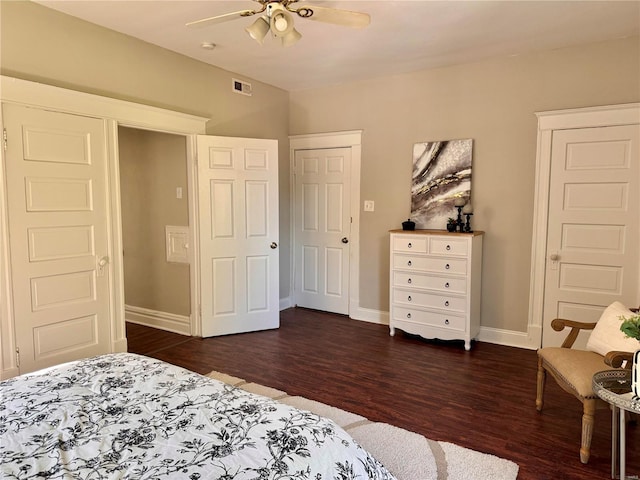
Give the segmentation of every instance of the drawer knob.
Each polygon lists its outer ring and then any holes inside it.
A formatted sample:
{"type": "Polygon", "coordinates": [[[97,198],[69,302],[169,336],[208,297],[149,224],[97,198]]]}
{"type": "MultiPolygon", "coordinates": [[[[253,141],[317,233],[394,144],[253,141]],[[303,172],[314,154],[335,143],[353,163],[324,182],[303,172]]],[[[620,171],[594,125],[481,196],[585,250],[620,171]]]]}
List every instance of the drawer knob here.
{"type": "Polygon", "coordinates": [[[444,305],[448,307],[449,305],[449,301],[445,301],[445,304],[444,305]]]}
{"type": "Polygon", "coordinates": [[[450,286],[449,282],[446,282],[445,284],[445,288],[449,288],[450,286]]]}
{"type": "Polygon", "coordinates": [[[451,246],[449,245],[447,245],[446,248],[447,251],[451,250],[451,246]]]}
{"type": "Polygon", "coordinates": [[[448,269],[446,270],[450,269],[450,264],[446,264],[445,267],[445,269],[448,269]]]}
{"type": "Polygon", "coordinates": [[[409,320],[411,317],[411,313],[407,313],[407,315],[406,315],[409,320]]]}
{"type": "Polygon", "coordinates": [[[445,319],[445,325],[449,325],[450,321],[449,323],[449,319],[445,319]]]}
{"type": "Polygon", "coordinates": [[[412,262],[410,259],[407,263],[408,266],[412,266],[412,262]]]}
{"type": "Polygon", "coordinates": [[[410,277],[407,281],[408,284],[411,284],[412,283],[412,279],[410,277]]]}
{"type": "Polygon", "coordinates": [[[408,248],[412,248],[412,243],[408,243],[408,248]]]}
{"type": "Polygon", "coordinates": [[[410,303],[412,301],[412,297],[410,296],[407,297],[407,298],[410,303]]]}

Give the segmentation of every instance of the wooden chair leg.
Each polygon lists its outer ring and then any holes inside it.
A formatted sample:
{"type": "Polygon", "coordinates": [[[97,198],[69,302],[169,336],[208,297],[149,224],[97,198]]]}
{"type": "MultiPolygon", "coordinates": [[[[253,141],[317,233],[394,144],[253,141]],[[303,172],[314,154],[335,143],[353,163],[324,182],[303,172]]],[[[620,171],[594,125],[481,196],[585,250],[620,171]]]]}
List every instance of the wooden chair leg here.
{"type": "Polygon", "coordinates": [[[538,412],[542,411],[543,405],[543,400],[546,378],[546,371],[543,366],[543,361],[541,357],[538,357],[537,385],[536,404],[536,408],[538,412]]]}
{"type": "Polygon", "coordinates": [[[595,399],[585,399],[583,403],[582,431],[582,435],[580,453],[580,459],[583,464],[587,464],[590,456],[590,448],[592,439],[596,401],[595,399]]]}

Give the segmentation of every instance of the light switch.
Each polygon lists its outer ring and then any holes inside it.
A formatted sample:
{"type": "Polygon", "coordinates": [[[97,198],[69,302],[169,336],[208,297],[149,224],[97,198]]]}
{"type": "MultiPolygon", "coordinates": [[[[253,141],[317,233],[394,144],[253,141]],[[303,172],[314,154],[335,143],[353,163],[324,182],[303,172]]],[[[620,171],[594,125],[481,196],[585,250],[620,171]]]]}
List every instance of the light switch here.
{"type": "Polygon", "coordinates": [[[364,203],[364,211],[369,212],[373,212],[374,210],[374,201],[370,200],[365,200],[364,203]]]}
{"type": "Polygon", "coordinates": [[[183,195],[182,187],[177,187],[176,190],[176,198],[178,199],[182,199],[183,195]]]}

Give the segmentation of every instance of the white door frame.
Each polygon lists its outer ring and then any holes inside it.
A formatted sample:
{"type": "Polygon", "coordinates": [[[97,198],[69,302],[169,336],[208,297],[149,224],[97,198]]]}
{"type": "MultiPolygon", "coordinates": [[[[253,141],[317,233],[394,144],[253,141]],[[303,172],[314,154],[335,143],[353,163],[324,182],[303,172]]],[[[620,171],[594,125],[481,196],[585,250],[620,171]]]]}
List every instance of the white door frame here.
{"type": "Polygon", "coordinates": [[[640,103],[624,104],[541,112],[536,113],[538,120],[538,129],[533,221],[529,309],[527,336],[527,346],[532,349],[539,348],[542,343],[546,256],[548,227],[548,202],[550,178],[552,134],[556,130],[635,124],[640,123],[640,103]]]}
{"type": "MultiPolygon", "coordinates": [[[[195,135],[205,133],[207,118],[182,113],[135,103],[4,76],[0,76],[0,101],[56,111],[105,119],[107,123],[108,167],[108,192],[110,197],[108,219],[109,256],[113,259],[111,266],[111,286],[112,296],[110,306],[113,313],[111,347],[114,352],[127,351],[127,345],[124,314],[124,283],[122,254],[113,254],[122,251],[122,237],[117,135],[118,125],[129,127],[182,135],[187,137],[187,156],[189,203],[189,219],[192,244],[190,263],[191,267],[191,335],[200,335],[198,308],[199,295],[197,249],[197,180],[195,166],[195,135]]],[[[8,266],[0,278],[0,295],[4,300],[0,312],[0,378],[9,378],[19,373],[15,352],[16,348],[13,325],[12,290],[8,246],[8,209],[5,184],[6,180],[4,171],[0,168],[0,264],[8,266]]]]}
{"type": "Polygon", "coordinates": [[[308,150],[338,148],[351,148],[351,194],[350,209],[351,221],[349,270],[349,302],[348,313],[350,317],[355,318],[361,317],[359,310],[359,260],[360,206],[361,145],[362,130],[299,135],[289,136],[290,146],[290,251],[290,280],[291,304],[295,302],[295,243],[294,227],[295,217],[295,176],[294,160],[296,150],[308,150]]]}

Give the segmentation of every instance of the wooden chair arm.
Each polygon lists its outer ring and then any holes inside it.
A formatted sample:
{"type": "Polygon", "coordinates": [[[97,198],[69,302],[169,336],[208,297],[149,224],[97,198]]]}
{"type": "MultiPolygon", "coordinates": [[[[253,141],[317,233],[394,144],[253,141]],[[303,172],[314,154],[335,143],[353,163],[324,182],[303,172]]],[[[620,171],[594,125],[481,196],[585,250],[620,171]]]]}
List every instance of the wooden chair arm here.
{"type": "Polygon", "coordinates": [[[624,367],[626,369],[631,369],[632,364],[633,352],[617,351],[612,351],[607,353],[603,361],[608,365],[614,368],[622,368],[623,362],[627,361],[624,367]]]}
{"type": "Polygon", "coordinates": [[[581,330],[593,330],[597,323],[589,323],[581,322],[565,319],[555,318],[557,319],[552,320],[551,325],[554,330],[559,332],[563,330],[567,327],[571,328],[571,329],[561,346],[563,348],[571,348],[581,330]]]}

